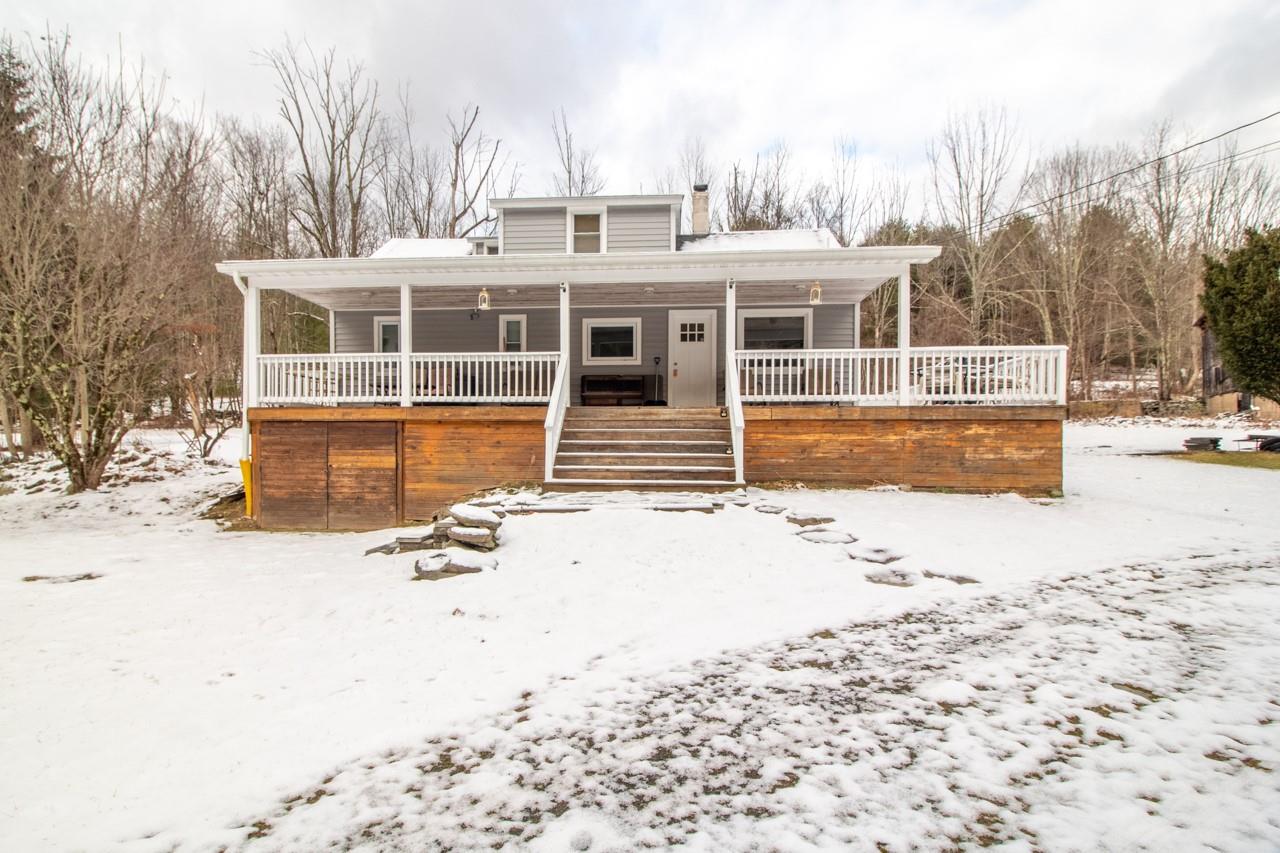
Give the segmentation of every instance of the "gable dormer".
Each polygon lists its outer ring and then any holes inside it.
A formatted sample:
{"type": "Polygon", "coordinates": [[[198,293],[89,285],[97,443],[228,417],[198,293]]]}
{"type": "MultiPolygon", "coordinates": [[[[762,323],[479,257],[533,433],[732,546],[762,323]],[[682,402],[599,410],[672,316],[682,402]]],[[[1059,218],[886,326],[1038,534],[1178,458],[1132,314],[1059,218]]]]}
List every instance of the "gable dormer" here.
{"type": "Polygon", "coordinates": [[[682,199],[681,195],[634,195],[630,196],[609,196],[491,199],[490,207],[498,211],[500,254],[583,254],[675,251],[682,199]]]}

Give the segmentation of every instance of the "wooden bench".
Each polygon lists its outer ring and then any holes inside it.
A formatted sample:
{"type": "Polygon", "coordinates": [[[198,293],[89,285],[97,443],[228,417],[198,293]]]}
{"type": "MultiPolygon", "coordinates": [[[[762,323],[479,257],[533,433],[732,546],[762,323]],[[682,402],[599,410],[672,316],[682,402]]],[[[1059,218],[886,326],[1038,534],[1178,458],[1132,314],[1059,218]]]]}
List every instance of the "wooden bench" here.
{"type": "Polygon", "coordinates": [[[580,380],[580,396],[583,406],[624,405],[643,405],[646,400],[646,377],[642,375],[581,375],[580,380]]]}

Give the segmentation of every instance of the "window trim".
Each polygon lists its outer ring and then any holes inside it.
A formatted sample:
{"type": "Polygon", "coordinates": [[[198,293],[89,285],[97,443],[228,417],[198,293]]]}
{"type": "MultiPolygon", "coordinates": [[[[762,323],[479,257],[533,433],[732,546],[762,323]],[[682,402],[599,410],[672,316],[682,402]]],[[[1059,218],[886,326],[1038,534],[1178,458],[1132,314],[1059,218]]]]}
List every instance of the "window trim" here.
{"type": "Polygon", "coordinates": [[[574,217],[580,215],[600,215],[600,249],[598,253],[580,253],[584,254],[607,254],[608,222],[608,206],[589,206],[581,207],[567,206],[565,210],[566,216],[566,254],[578,254],[575,249],[574,217]]]}
{"type": "Polygon", "coordinates": [[[520,353],[528,352],[527,325],[527,314],[499,314],[498,319],[498,352],[507,352],[507,340],[505,332],[506,325],[509,321],[518,320],[520,324],[520,353]]]}
{"type": "Polygon", "coordinates": [[[641,317],[597,318],[582,318],[582,340],[581,361],[582,365],[641,365],[643,361],[642,349],[643,343],[641,317]],[[626,326],[631,325],[634,330],[634,357],[629,358],[591,357],[590,338],[592,328],[596,326],[626,326]]]}
{"type": "Polygon", "coordinates": [[[813,348],[813,310],[811,306],[806,308],[753,308],[739,309],[737,313],[737,336],[735,340],[738,349],[745,350],[744,320],[748,318],[773,317],[804,317],[804,336],[803,349],[808,350],[813,348]]]}
{"type": "Polygon", "coordinates": [[[405,341],[401,340],[399,332],[400,320],[399,315],[377,315],[373,318],[374,326],[374,351],[379,354],[385,354],[382,345],[382,326],[389,324],[397,326],[397,339],[401,348],[397,352],[403,350],[405,341]]]}

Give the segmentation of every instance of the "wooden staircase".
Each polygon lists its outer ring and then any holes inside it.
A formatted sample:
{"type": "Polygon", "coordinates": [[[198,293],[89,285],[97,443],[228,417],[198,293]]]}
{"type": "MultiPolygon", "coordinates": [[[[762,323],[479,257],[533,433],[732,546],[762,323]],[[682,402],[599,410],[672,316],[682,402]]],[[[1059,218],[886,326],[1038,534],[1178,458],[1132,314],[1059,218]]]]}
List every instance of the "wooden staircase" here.
{"type": "Polygon", "coordinates": [[[606,488],[628,488],[650,490],[671,488],[716,490],[735,487],[735,468],[729,419],[721,414],[721,408],[633,407],[568,407],[554,464],[554,475],[548,486],[577,489],[606,488]]]}

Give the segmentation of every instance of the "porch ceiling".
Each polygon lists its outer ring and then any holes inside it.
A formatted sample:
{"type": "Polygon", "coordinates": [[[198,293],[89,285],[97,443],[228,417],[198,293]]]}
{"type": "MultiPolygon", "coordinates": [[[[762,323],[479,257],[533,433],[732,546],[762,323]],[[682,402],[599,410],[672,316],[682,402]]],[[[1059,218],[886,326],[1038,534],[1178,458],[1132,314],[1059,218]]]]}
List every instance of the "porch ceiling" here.
{"type": "MultiPolygon", "coordinates": [[[[575,284],[570,287],[570,307],[708,306],[725,303],[725,283],[721,280],[700,282],[665,282],[613,284],[575,284]]],[[[856,304],[890,278],[885,276],[868,278],[820,279],[738,282],[736,303],[741,307],[757,305],[808,304],[808,291],[815,280],[821,283],[824,304],[856,304]]],[[[286,291],[330,310],[378,310],[393,313],[399,310],[399,287],[374,287],[364,290],[349,288],[291,288],[286,291]]],[[[492,310],[522,308],[559,307],[558,285],[488,285],[492,310]]],[[[413,287],[413,307],[418,310],[470,309],[476,306],[480,285],[425,285],[413,287]]]]}

